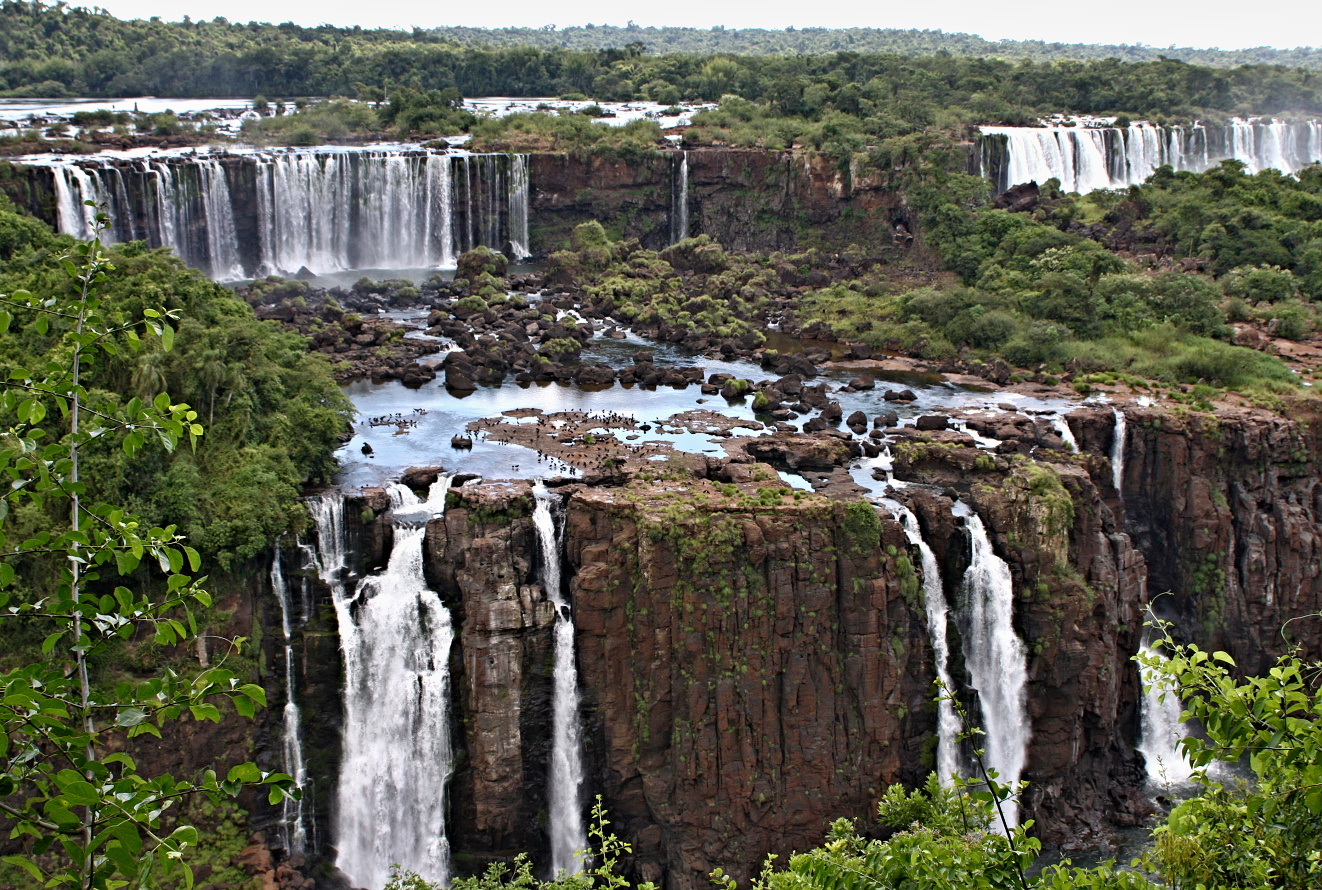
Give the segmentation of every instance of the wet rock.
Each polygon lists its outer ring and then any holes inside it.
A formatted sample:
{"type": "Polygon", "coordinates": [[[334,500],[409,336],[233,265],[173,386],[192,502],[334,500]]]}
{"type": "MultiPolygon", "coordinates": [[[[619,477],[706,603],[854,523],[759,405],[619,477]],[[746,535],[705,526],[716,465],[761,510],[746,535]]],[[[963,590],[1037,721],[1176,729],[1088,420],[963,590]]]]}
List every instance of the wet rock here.
{"type": "Polygon", "coordinates": [[[925,431],[935,431],[948,429],[949,425],[949,418],[944,415],[925,415],[917,417],[916,424],[917,429],[925,431]]]}
{"type": "Polygon", "coordinates": [[[879,413],[873,420],[873,427],[877,429],[884,429],[897,426],[899,422],[899,416],[897,412],[887,410],[879,413]]]}
{"type": "Polygon", "coordinates": [[[909,402],[915,401],[918,397],[909,389],[901,390],[888,390],[883,397],[886,401],[909,402]]]}

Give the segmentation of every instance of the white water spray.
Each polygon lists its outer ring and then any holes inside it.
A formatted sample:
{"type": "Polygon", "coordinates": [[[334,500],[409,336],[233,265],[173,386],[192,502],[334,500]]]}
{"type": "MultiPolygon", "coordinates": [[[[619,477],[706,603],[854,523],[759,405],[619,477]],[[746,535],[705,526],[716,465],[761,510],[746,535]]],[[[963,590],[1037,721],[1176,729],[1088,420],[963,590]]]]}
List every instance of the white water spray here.
{"type": "Polygon", "coordinates": [[[908,540],[920,551],[927,622],[937,676],[943,685],[942,698],[938,703],[938,720],[937,773],[943,785],[949,786],[959,771],[958,738],[961,727],[952,702],[944,696],[953,695],[956,690],[948,670],[949,650],[947,627],[949,608],[944,592],[940,570],[934,553],[923,537],[918,519],[909,508],[896,502],[887,500],[885,504],[899,520],[908,540]]]}
{"type": "MultiPolygon", "coordinates": [[[[981,518],[964,503],[956,503],[955,514],[964,518],[972,543],[972,559],[963,579],[963,591],[967,606],[964,654],[971,685],[977,691],[985,737],[987,767],[997,770],[999,783],[1012,784],[1018,781],[1026,761],[1027,747],[1031,734],[1026,705],[1027,663],[1026,649],[1013,628],[1013,586],[1009,565],[995,553],[981,518]]],[[[1018,824],[1018,804],[1011,799],[1003,808],[1010,825],[1018,824]]]]}
{"type": "Polygon", "coordinates": [[[562,873],[577,874],[583,871],[582,853],[588,846],[582,810],[581,791],[583,776],[581,727],[579,721],[580,704],[575,657],[575,628],[570,609],[562,594],[560,550],[561,545],[552,510],[551,495],[539,481],[534,488],[536,500],[533,521],[537,533],[543,568],[543,585],[555,608],[553,698],[553,730],[549,792],[550,829],[553,877],[562,873]]]}
{"type": "Polygon", "coordinates": [[[689,214],[688,199],[689,185],[687,152],[681,150],[679,163],[675,174],[676,184],[672,187],[671,234],[671,244],[676,243],[689,237],[689,214]]]}
{"type": "Polygon", "coordinates": [[[1113,484],[1117,494],[1123,497],[1124,463],[1127,433],[1127,426],[1125,414],[1118,408],[1113,409],[1114,417],[1114,425],[1110,459],[1112,468],[1113,484]]]}
{"type": "MultiPolygon", "coordinates": [[[[1140,661],[1139,668],[1143,688],[1142,711],[1142,732],[1138,749],[1145,759],[1149,782],[1155,786],[1176,785],[1188,782],[1194,769],[1180,748],[1179,741],[1189,734],[1180,720],[1183,707],[1173,683],[1160,672],[1140,661]]],[[[1141,657],[1154,657],[1163,663],[1167,660],[1164,654],[1143,641],[1138,652],[1141,657]]]]}
{"type": "MultiPolygon", "coordinates": [[[[301,716],[296,699],[296,676],[292,636],[294,627],[289,591],[283,574],[280,552],[278,546],[273,557],[270,578],[272,589],[280,603],[284,641],[284,655],[286,674],[286,699],[283,711],[284,728],[283,751],[283,770],[293,778],[297,788],[306,789],[307,774],[301,739],[301,716]]],[[[286,798],[282,808],[282,820],[287,850],[291,854],[304,853],[307,843],[307,831],[303,811],[303,801],[286,798]]]]}
{"type": "Polygon", "coordinates": [[[1071,451],[1075,452],[1079,451],[1077,440],[1072,431],[1069,425],[1066,417],[1058,415],[1053,418],[1053,427],[1057,432],[1065,444],[1071,451]]]}
{"type": "Polygon", "coordinates": [[[529,159],[527,155],[512,155],[510,160],[509,209],[509,223],[511,250],[515,259],[524,259],[531,255],[529,231],[529,159]]]}
{"type": "Polygon", "coordinates": [[[426,519],[443,512],[449,477],[435,482],[425,503],[403,486],[391,485],[395,514],[394,544],[386,569],[362,580],[351,597],[343,585],[332,585],[345,668],[345,721],[343,758],[338,785],[335,830],[336,864],[357,886],[377,890],[385,887],[392,864],[415,872],[426,880],[446,885],[451,873],[445,818],[447,784],[453,769],[449,712],[450,696],[449,657],[453,636],[450,614],[436,594],[425,586],[422,561],[426,519]]]}

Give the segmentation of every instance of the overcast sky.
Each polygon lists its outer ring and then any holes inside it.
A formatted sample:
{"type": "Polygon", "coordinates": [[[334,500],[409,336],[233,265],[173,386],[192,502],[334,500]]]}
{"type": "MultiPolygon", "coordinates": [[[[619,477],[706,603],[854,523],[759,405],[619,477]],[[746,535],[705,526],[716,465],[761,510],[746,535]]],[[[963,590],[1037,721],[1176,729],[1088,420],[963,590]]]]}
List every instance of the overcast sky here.
{"type": "Polygon", "coordinates": [[[640,25],[710,27],[881,27],[933,29],[977,34],[989,39],[1039,39],[1063,42],[1237,48],[1267,45],[1285,48],[1322,45],[1322,3],[1317,0],[1262,0],[1255,2],[1216,0],[1095,0],[1088,2],[1061,0],[811,0],[759,0],[725,4],[702,0],[654,0],[645,4],[602,0],[503,0],[499,2],[372,3],[361,0],[101,0],[96,4],[123,18],[144,18],[157,15],[168,20],[224,16],[232,21],[258,21],[390,27],[460,25],[485,27],[604,24],[625,25],[631,19],[640,25]]]}

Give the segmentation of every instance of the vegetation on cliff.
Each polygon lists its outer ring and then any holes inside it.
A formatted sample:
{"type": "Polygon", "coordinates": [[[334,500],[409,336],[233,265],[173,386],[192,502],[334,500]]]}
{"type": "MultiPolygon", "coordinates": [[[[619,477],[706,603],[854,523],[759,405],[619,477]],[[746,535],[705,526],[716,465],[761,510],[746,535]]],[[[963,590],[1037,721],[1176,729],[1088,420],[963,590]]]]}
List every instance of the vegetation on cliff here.
{"type": "MultiPolygon", "coordinates": [[[[195,449],[143,450],[129,456],[114,442],[90,442],[86,448],[87,481],[96,496],[142,516],[153,525],[175,525],[209,561],[228,569],[268,549],[276,537],[303,522],[296,499],[304,482],[328,478],[335,468],[332,453],[346,421],[348,406],[331,379],[329,366],[321,356],[309,354],[304,338],[255,319],[251,309],[228,290],[209,281],[163,251],[147,251],[139,241],[107,250],[116,272],[102,285],[107,312],[138,320],[148,308],[180,313],[172,351],[153,341],[134,351],[118,332],[108,337],[116,347],[87,368],[88,385],[122,403],[164,389],[193,407],[209,434],[195,449]]],[[[52,234],[43,224],[18,214],[6,203],[0,207],[0,292],[27,291],[65,300],[74,286],[65,274],[61,258],[74,242],[52,234]]],[[[6,367],[35,365],[61,357],[63,329],[57,322],[48,330],[13,331],[0,340],[0,360],[6,367]]],[[[9,517],[19,535],[45,526],[50,517],[35,505],[25,505],[9,517]]]]}
{"type": "MultiPolygon", "coordinates": [[[[155,524],[100,498],[98,455],[113,447],[131,461],[158,448],[171,455],[185,442],[194,449],[204,432],[198,411],[157,389],[155,379],[141,381],[137,396],[108,388],[102,366],[136,353],[170,354],[180,312],[153,305],[156,293],[139,293],[137,304],[104,288],[116,268],[98,243],[55,242],[38,227],[0,218],[10,256],[36,244],[59,254],[50,260],[67,279],[35,295],[22,287],[0,292],[0,333],[28,348],[7,349],[4,383],[0,388],[0,475],[7,481],[0,504],[0,632],[8,643],[0,681],[0,811],[10,832],[3,859],[6,880],[16,869],[41,886],[99,890],[158,884],[181,874],[183,883],[193,884],[182,857],[200,842],[198,829],[165,816],[173,805],[201,796],[219,804],[251,785],[268,785],[272,804],[293,787],[289,776],[265,773],[251,763],[234,766],[222,780],[213,765],[180,779],[158,769],[138,770],[131,738],[162,735],[162,728],[188,715],[195,721],[222,721],[224,711],[250,718],[265,701],[265,691],[226,666],[224,657],[188,670],[165,666],[137,673],[108,667],[127,644],[166,652],[198,636],[197,614],[213,605],[196,574],[202,561],[173,525],[155,524]],[[39,646],[27,642],[34,633],[43,638],[39,646]]],[[[242,644],[236,639],[217,654],[228,657],[242,644]]]]}

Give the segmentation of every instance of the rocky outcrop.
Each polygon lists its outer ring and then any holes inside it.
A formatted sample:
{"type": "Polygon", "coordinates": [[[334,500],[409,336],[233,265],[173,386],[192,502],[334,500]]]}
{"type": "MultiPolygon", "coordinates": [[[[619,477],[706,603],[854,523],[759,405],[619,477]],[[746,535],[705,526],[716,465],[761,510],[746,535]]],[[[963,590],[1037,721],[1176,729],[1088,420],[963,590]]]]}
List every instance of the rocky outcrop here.
{"type": "Polygon", "coordinates": [[[634,849],[636,876],[684,890],[707,886],[710,869],[720,866],[744,882],[767,854],[815,845],[832,817],[870,812],[888,782],[919,780],[925,772],[925,739],[931,732],[932,663],[912,566],[894,555],[904,540],[898,526],[880,522],[871,505],[831,503],[819,497],[771,499],[759,494],[759,483],[721,488],[699,479],[580,490],[569,500],[567,542],[585,707],[597,785],[612,818],[634,849]]]}
{"type": "Polygon", "coordinates": [[[546,808],[546,783],[550,749],[551,632],[555,613],[537,574],[537,552],[531,520],[532,498],[528,484],[514,485],[471,485],[452,490],[446,514],[428,524],[424,547],[428,583],[450,607],[458,633],[452,655],[452,700],[455,704],[458,764],[452,788],[450,843],[463,870],[479,869],[487,858],[506,858],[524,850],[538,855],[548,847],[538,814],[546,808]]]}
{"type": "MultiPolygon", "coordinates": [[[[1322,488],[1318,462],[1322,449],[1322,422],[1306,404],[1282,414],[1246,409],[1223,409],[1214,414],[1178,413],[1127,404],[1127,441],[1122,492],[1128,529],[1147,558],[1154,609],[1159,616],[1174,621],[1178,638],[1230,652],[1244,672],[1263,671],[1285,646],[1285,637],[1304,646],[1305,658],[1322,655],[1322,621],[1286,621],[1322,610],[1322,538],[1317,534],[1322,515],[1322,488]]],[[[1083,449],[1109,453],[1114,422],[1111,410],[1076,414],[1083,449]]]]}
{"type": "Polygon", "coordinates": [[[1144,772],[1132,748],[1138,733],[1139,680],[1132,658],[1141,638],[1145,564],[1090,474],[1087,461],[1060,456],[1030,461],[1018,456],[995,456],[944,441],[929,444],[911,440],[897,447],[895,470],[898,478],[947,486],[944,496],[922,489],[904,490],[942,566],[948,599],[958,613],[964,598],[960,583],[968,564],[969,542],[960,522],[951,513],[955,493],[982,516],[996,552],[1009,564],[1014,583],[1016,631],[1029,649],[1028,707],[1032,733],[1024,776],[1030,784],[1022,802],[1027,816],[1036,819],[1035,833],[1050,845],[1066,848],[1106,845],[1113,825],[1132,824],[1147,811],[1138,796],[1144,772]]]}
{"type": "MultiPolygon", "coordinates": [[[[688,151],[690,234],[706,234],[729,249],[740,251],[792,250],[823,245],[911,243],[915,219],[896,191],[884,188],[879,173],[842,168],[826,155],[706,146],[688,151]]],[[[672,241],[671,216],[679,165],[673,153],[667,152],[628,161],[585,155],[546,153],[531,155],[530,222],[535,253],[548,253],[567,245],[575,224],[599,220],[611,233],[637,238],[646,248],[661,249],[672,241]]]]}

